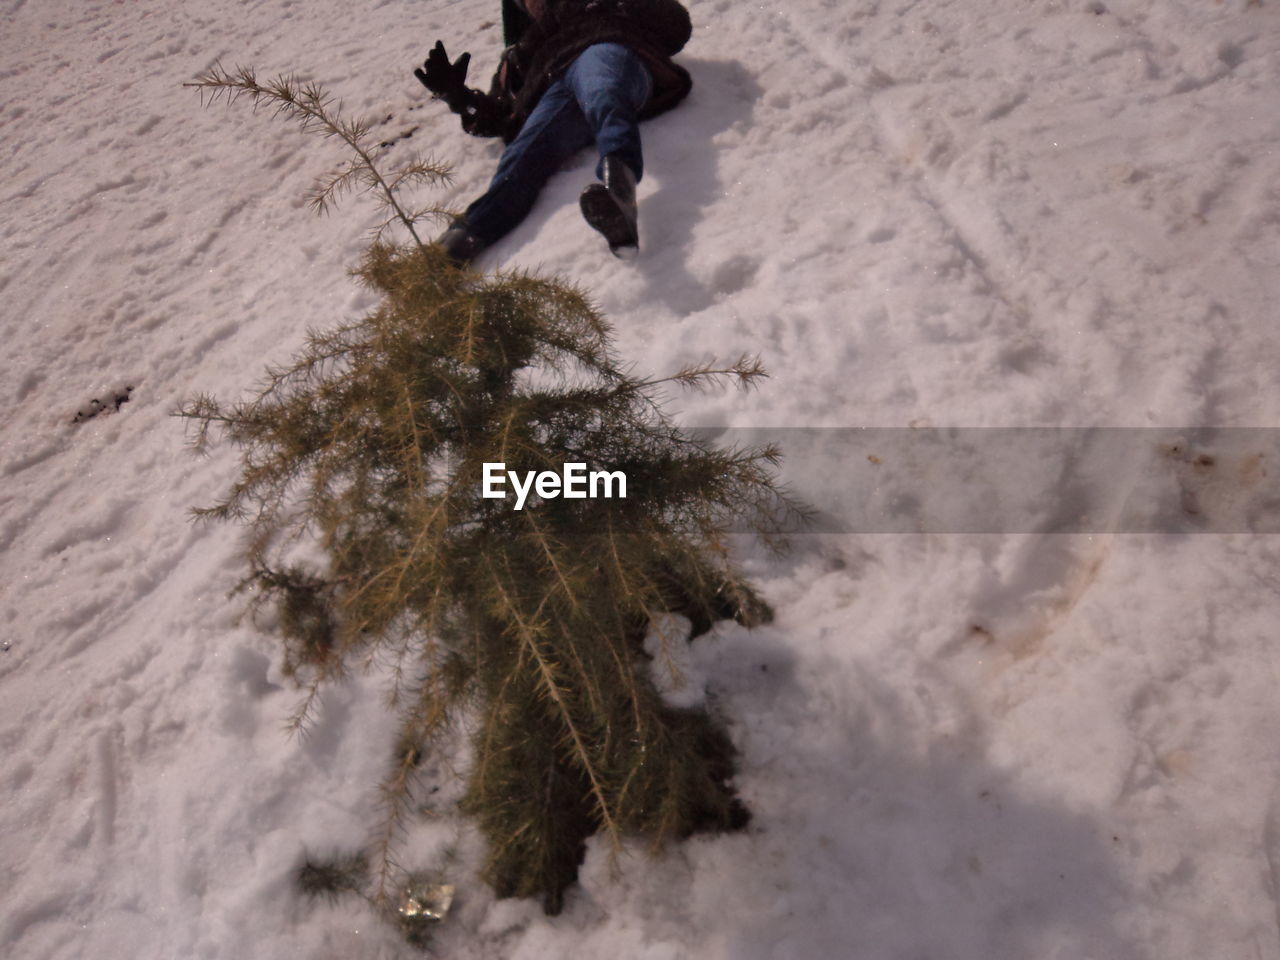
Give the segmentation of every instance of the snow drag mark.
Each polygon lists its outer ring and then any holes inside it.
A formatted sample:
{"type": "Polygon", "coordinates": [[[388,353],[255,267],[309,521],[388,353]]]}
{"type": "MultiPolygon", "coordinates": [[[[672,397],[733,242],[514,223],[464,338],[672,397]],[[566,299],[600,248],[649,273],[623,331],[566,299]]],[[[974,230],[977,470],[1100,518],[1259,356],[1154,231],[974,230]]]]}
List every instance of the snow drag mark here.
{"type": "Polygon", "coordinates": [[[99,733],[97,740],[98,792],[97,822],[99,826],[98,832],[104,845],[108,847],[114,845],[118,798],[116,746],[119,740],[120,727],[114,726],[99,733]]]}
{"type": "Polygon", "coordinates": [[[1276,935],[1277,951],[1280,951],[1280,789],[1273,796],[1268,808],[1263,837],[1263,844],[1269,869],[1269,887],[1275,911],[1276,935]]]}

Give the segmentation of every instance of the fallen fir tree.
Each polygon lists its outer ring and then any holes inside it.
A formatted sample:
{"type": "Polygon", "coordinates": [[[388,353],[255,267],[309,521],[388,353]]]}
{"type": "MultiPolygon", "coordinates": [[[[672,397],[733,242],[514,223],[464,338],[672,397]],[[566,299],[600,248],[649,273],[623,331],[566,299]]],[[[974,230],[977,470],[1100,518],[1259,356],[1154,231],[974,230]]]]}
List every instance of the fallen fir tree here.
{"type": "MultiPolygon", "coordinates": [[[[242,473],[225,498],[197,515],[249,526],[246,587],[278,611],[286,671],[308,690],[298,724],[319,691],[361,665],[391,663],[390,702],[401,718],[394,762],[382,785],[384,812],[370,853],[380,899],[395,889],[397,832],[414,808],[415,769],[444,735],[465,731],[472,742],[463,805],[489,843],[485,876],[499,896],[540,896],[547,913],[558,913],[592,834],[603,834],[613,849],[634,836],[655,846],[699,831],[740,829],[750,816],[733,789],[734,750],[722,724],[704,709],[674,708],[657,692],[644,642],[650,626],[664,612],[685,615],[698,635],[726,617],[752,626],[770,615],[730,562],[725,540],[731,528],[771,534],[787,504],[773,483],[774,449],[719,450],[686,435],[666,417],[656,398],[666,385],[698,386],[729,379],[747,387],[765,375],[756,360],[688,369],[661,380],[638,380],[611,354],[608,326],[583,293],[560,279],[459,269],[412,230],[417,218],[398,204],[397,186],[443,173],[417,160],[392,177],[378,172],[361,124],[347,124],[319,90],[283,79],[261,86],[249,72],[214,72],[199,81],[205,91],[248,95],[347,143],[357,155],[344,176],[371,189],[413,238],[400,246],[374,239],[355,275],[378,295],[378,305],[365,317],[310,336],[290,365],[271,371],[258,395],[237,404],[201,396],[181,409],[202,445],[217,433],[241,449],[242,473]],[[486,463],[519,473],[560,473],[568,462],[626,476],[626,498],[529,496],[526,504],[484,496],[486,463]],[[290,561],[301,542],[322,562],[309,567],[290,561]]],[[[318,196],[332,197],[334,180],[318,196]]]]}

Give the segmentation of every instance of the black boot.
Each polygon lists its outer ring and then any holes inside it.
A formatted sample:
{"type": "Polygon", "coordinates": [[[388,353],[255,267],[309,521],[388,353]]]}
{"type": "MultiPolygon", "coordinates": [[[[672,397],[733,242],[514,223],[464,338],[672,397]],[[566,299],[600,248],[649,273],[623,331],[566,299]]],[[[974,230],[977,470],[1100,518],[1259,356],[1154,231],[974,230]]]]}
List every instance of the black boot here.
{"type": "Polygon", "coordinates": [[[603,158],[602,166],[603,182],[594,183],[585,188],[580,197],[580,208],[587,223],[603,235],[615,256],[622,256],[638,248],[637,209],[635,192],[636,178],[630,167],[616,153],[603,158]]]}
{"type": "Polygon", "coordinates": [[[467,266],[487,245],[472,233],[464,221],[458,220],[443,233],[436,241],[450,259],[460,266],[467,266]]]}

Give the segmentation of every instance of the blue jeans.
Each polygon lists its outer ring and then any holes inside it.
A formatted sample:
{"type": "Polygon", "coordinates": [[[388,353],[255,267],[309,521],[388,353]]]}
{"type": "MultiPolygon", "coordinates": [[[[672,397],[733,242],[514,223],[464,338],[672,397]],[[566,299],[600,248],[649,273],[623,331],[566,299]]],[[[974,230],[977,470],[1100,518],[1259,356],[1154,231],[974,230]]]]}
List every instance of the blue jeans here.
{"type": "Polygon", "coordinates": [[[654,81],[636,53],[617,43],[602,43],[587,48],[545,92],[515,138],[506,148],[486,193],[468,207],[463,218],[471,232],[486,245],[494,243],[525,219],[546,181],[576,153],[594,141],[601,157],[618,154],[640,180],[643,164],[637,114],[650,97],[654,81]]]}

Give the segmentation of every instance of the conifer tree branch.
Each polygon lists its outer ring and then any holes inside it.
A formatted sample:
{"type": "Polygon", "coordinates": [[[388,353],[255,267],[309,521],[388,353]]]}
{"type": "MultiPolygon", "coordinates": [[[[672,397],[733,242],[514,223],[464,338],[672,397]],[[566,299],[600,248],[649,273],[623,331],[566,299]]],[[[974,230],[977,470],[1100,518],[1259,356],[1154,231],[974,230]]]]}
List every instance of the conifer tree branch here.
{"type": "Polygon", "coordinates": [[[303,700],[286,721],[286,730],[290,736],[305,736],[314,706],[318,699],[325,679],[324,675],[318,674],[307,683],[306,692],[303,700]]]}
{"type": "Polygon", "coordinates": [[[394,854],[395,842],[413,805],[413,778],[422,758],[422,750],[449,721],[449,698],[444,688],[440,671],[428,665],[413,706],[401,725],[397,754],[394,765],[379,787],[384,810],[383,819],[375,835],[374,848],[378,865],[374,899],[377,904],[384,904],[390,891],[390,881],[396,869],[394,854]]]}
{"type": "MultiPolygon", "coordinates": [[[[589,779],[597,810],[615,851],[620,849],[621,833],[616,821],[600,774],[569,707],[549,659],[542,651],[537,629],[527,622],[509,596],[505,583],[489,562],[491,583],[502,603],[504,611],[513,621],[522,647],[532,658],[537,668],[542,689],[555,706],[558,714],[572,738],[577,763],[589,779]]],[[[546,602],[545,598],[534,614],[535,621],[546,602]]]]}
{"type": "Polygon", "coordinates": [[[396,867],[393,851],[396,839],[402,828],[406,814],[412,802],[411,781],[418,760],[409,751],[405,750],[381,785],[382,802],[384,807],[383,819],[374,841],[374,849],[378,866],[376,876],[374,899],[378,905],[386,902],[390,889],[391,881],[396,867]]]}
{"type": "Polygon", "coordinates": [[[326,180],[322,187],[311,195],[312,206],[323,213],[338,193],[348,188],[353,181],[362,179],[369,188],[380,195],[381,201],[392,213],[392,219],[402,224],[418,248],[426,248],[416,229],[415,220],[400,203],[396,193],[396,185],[406,182],[437,182],[447,178],[446,170],[418,159],[399,177],[389,182],[378,167],[375,155],[376,146],[368,145],[369,124],[361,121],[349,121],[342,117],[341,108],[316,84],[301,84],[295,77],[282,75],[264,84],[259,82],[253,70],[243,67],[228,71],[219,63],[187,85],[200,89],[202,95],[209,94],[211,104],[224,94],[231,102],[243,95],[249,96],[255,105],[265,103],[274,105],[278,112],[298,121],[304,130],[319,129],[323,136],[339,139],[355,154],[356,159],[349,161],[342,172],[326,180]]]}
{"type": "Polygon", "coordinates": [[[769,377],[759,357],[744,354],[731,366],[718,366],[712,361],[697,365],[688,366],[667,377],[639,380],[627,385],[631,390],[647,390],[666,383],[676,383],[682,386],[700,388],[722,378],[731,378],[735,380],[738,387],[745,389],[757,386],[757,381],[769,377]]]}
{"type": "Polygon", "coordinates": [[[533,531],[534,538],[555,575],[556,581],[560,587],[564,598],[573,610],[580,606],[580,597],[570,584],[563,571],[560,562],[550,544],[546,534],[538,523],[535,512],[528,512],[527,517],[527,522],[533,531]]]}

